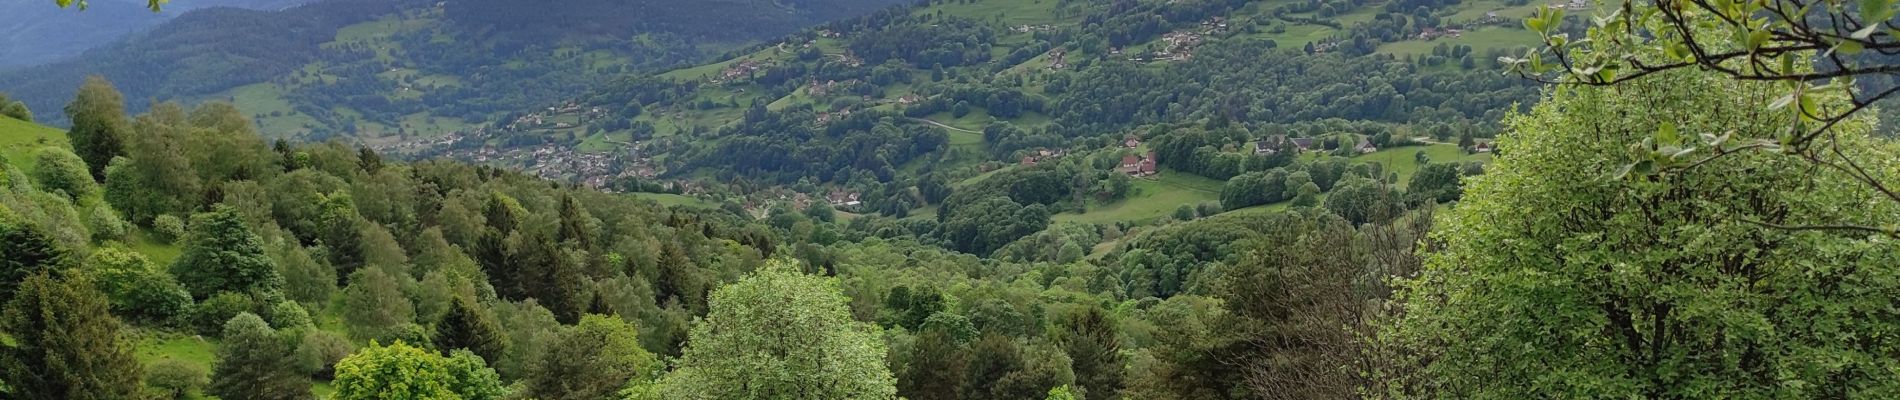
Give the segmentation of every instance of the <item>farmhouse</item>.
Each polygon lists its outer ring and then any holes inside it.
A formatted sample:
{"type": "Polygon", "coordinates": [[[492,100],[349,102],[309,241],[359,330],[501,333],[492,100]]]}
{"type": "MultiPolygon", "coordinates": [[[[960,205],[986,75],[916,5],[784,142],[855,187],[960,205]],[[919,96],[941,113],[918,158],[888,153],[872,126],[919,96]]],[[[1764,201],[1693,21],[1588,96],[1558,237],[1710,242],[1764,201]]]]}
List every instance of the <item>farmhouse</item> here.
{"type": "Polygon", "coordinates": [[[1361,141],[1355,148],[1355,151],[1362,154],[1367,154],[1372,153],[1378,151],[1378,149],[1370,140],[1361,141]]]}
{"type": "Polygon", "coordinates": [[[828,203],[835,207],[853,207],[862,204],[860,200],[861,194],[856,192],[832,191],[827,196],[828,203]]]}
{"type": "Polygon", "coordinates": [[[1116,168],[1116,171],[1137,177],[1153,175],[1158,171],[1154,152],[1147,152],[1144,157],[1131,154],[1123,157],[1120,167],[1116,168]]]}

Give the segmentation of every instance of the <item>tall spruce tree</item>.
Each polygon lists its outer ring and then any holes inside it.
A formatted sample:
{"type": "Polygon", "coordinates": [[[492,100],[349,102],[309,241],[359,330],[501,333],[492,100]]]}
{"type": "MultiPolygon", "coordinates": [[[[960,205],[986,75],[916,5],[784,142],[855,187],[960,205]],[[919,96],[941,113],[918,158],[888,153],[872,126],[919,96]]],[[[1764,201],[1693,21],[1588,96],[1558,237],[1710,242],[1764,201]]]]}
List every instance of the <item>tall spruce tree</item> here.
{"type": "Polygon", "coordinates": [[[0,318],[0,331],[12,336],[12,345],[0,346],[0,377],[10,388],[7,398],[101,400],[134,398],[139,394],[142,369],[133,355],[130,342],[122,336],[118,320],[109,314],[105,297],[83,281],[61,282],[44,270],[26,278],[0,318]]]}
{"type": "Polygon", "coordinates": [[[289,338],[280,335],[259,317],[250,313],[241,313],[226,323],[223,332],[224,344],[219,347],[211,384],[208,393],[226,399],[283,400],[302,400],[313,399],[310,380],[303,372],[295,355],[295,343],[289,338]]]}
{"type": "Polygon", "coordinates": [[[1101,308],[1091,308],[1087,311],[1069,317],[1065,323],[1066,330],[1061,337],[1062,348],[1071,359],[1077,385],[1085,389],[1085,397],[1089,400],[1111,399],[1116,397],[1123,384],[1123,365],[1116,325],[1101,308]]]}
{"type": "Polygon", "coordinates": [[[465,296],[458,296],[453,299],[450,309],[436,325],[436,333],[435,344],[445,353],[458,349],[467,349],[485,360],[499,360],[506,350],[507,341],[500,326],[493,316],[481,309],[479,303],[465,296]]]}
{"type": "Polygon", "coordinates": [[[54,240],[31,225],[16,223],[0,223],[0,302],[10,301],[16,289],[25,278],[42,271],[55,270],[64,267],[69,260],[65,251],[59,248],[54,240]]]}

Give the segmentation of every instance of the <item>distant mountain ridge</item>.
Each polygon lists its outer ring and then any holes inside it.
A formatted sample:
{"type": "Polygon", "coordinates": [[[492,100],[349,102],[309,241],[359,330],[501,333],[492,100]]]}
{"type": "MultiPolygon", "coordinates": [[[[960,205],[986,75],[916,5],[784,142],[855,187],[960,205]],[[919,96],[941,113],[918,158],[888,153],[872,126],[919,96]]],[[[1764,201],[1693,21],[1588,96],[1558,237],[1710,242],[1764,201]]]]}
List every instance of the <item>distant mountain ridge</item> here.
{"type": "Polygon", "coordinates": [[[128,0],[98,0],[86,11],[53,7],[47,1],[31,0],[0,0],[0,8],[8,11],[0,16],[0,70],[42,64],[80,55],[87,50],[108,44],[130,34],[146,30],[195,10],[220,7],[227,7],[257,10],[278,10],[305,3],[312,0],[186,0],[170,3],[160,12],[153,12],[145,8],[145,2],[128,0]]]}
{"type": "MultiPolygon", "coordinates": [[[[490,112],[576,95],[581,88],[627,70],[701,61],[717,51],[791,33],[825,21],[869,12],[903,0],[581,0],[534,6],[530,0],[323,0],[275,11],[217,8],[188,12],[154,28],[57,63],[0,71],[0,89],[38,110],[58,110],[86,75],[102,75],[125,92],[130,111],[139,112],[151,101],[233,99],[242,86],[270,84],[265,103],[290,102],[277,110],[251,110],[269,132],[280,136],[353,134],[365,127],[374,135],[412,130],[407,121],[446,116],[469,122],[484,121],[490,112]],[[270,114],[295,116],[290,122],[262,123],[270,114]]],[[[211,4],[294,4],[295,0],[221,0],[211,4]]],[[[96,4],[82,17],[107,8],[134,8],[115,4],[96,4]]],[[[48,111],[42,121],[63,125],[63,116],[48,111]]],[[[38,3],[30,8],[60,10],[38,3]]],[[[247,94],[265,90],[252,86],[247,94]]]]}

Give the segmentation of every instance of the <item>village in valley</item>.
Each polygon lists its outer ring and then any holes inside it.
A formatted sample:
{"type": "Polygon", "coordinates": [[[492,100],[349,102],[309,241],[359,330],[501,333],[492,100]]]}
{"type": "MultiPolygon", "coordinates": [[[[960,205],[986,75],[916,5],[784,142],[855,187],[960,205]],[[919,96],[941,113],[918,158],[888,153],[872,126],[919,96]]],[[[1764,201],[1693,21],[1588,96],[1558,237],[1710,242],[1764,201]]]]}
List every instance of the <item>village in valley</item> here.
{"type": "MultiPolygon", "coordinates": [[[[862,68],[866,62],[845,45],[850,39],[843,33],[820,27],[809,34],[759,46],[758,51],[703,66],[680,69],[660,76],[678,81],[697,81],[702,89],[698,107],[648,110],[637,119],[647,131],[630,135],[618,128],[601,129],[603,122],[617,118],[620,111],[575,100],[512,116],[499,123],[479,124],[447,134],[366,145],[376,151],[403,157],[444,157],[517,169],[538,176],[611,192],[655,192],[696,198],[707,206],[733,202],[757,214],[780,202],[802,207],[822,203],[845,212],[867,212],[863,191],[844,184],[804,185],[797,191],[788,187],[713,181],[665,161],[675,136],[691,130],[712,131],[736,116],[746,103],[770,102],[768,108],[811,107],[812,124],[821,128],[863,112],[899,112],[931,102],[941,94],[921,93],[910,87],[882,88],[855,78],[801,77],[791,95],[776,99],[758,96],[767,90],[754,82],[785,64],[807,59],[843,68],[862,68]]],[[[1098,50],[1101,54],[1063,46],[1048,48],[1021,68],[998,68],[997,76],[1035,80],[1037,75],[1073,71],[1082,60],[1112,59],[1145,64],[1185,63],[1210,42],[1257,34],[1262,16],[1212,16],[1196,25],[1171,30],[1150,41],[1098,50]]],[[[1137,181],[1172,182],[1187,174],[1169,171],[1139,135],[1131,134],[1110,146],[1075,144],[1015,151],[1015,155],[964,162],[968,172],[955,175],[967,182],[1007,168],[1030,168],[1071,157],[1106,157],[1116,162],[1098,164],[1137,181]]],[[[1297,157],[1368,157],[1383,154],[1381,146],[1429,146],[1439,155],[1438,142],[1401,138],[1382,144],[1363,134],[1337,132],[1320,136],[1275,134],[1225,146],[1221,151],[1263,156],[1295,151],[1297,157]]],[[[1512,17],[1500,14],[1501,8],[1451,25],[1418,27],[1406,39],[1422,43],[1462,40],[1474,30],[1504,26],[1512,17]]],[[[927,124],[969,138],[989,122],[1022,122],[982,115],[968,118],[946,112],[907,117],[914,122],[927,124]]],[[[1068,23],[1029,23],[1006,24],[1000,31],[1010,35],[1031,36],[1063,31],[1068,23]]],[[[1308,52],[1328,52],[1340,45],[1337,36],[1308,42],[1308,52]]],[[[1492,152],[1492,143],[1485,141],[1458,148],[1460,154],[1477,155],[1492,152]]],[[[1548,7],[1559,9],[1585,9],[1584,0],[1559,0],[1548,7]]],[[[1275,32],[1294,22],[1306,17],[1288,17],[1272,24],[1275,32]]],[[[1207,184],[1188,189],[1208,191],[1207,184]]]]}

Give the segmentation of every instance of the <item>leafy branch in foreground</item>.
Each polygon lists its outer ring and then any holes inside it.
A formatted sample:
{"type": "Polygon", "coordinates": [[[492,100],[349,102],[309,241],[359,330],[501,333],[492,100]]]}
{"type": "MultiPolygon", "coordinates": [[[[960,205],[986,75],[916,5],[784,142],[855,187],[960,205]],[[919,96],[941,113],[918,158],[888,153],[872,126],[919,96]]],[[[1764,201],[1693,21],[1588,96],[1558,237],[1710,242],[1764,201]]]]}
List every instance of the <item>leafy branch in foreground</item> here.
{"type": "MultiPolygon", "coordinates": [[[[1793,156],[1820,168],[1839,172],[1892,202],[1900,202],[1900,182],[1895,182],[1885,160],[1857,157],[1850,141],[1845,144],[1838,132],[1851,126],[1873,124],[1864,111],[1900,91],[1900,62],[1891,56],[1900,55],[1900,26],[1895,25],[1895,0],[1840,2],[1801,0],[1664,0],[1625,2],[1610,14],[1591,17],[1584,37],[1576,39],[1558,29],[1564,19],[1564,10],[1545,7],[1524,22],[1527,28],[1540,35],[1544,46],[1517,57],[1499,58],[1511,72],[1542,83],[1589,86],[1617,86],[1681,68],[1710,71],[1735,80],[1779,83],[1777,99],[1755,107],[1693,111],[1733,116],[1783,112],[1789,117],[1776,135],[1745,140],[1732,140],[1733,132],[1678,132],[1674,123],[1659,124],[1654,135],[1631,145],[1632,157],[1614,175],[1619,178],[1681,172],[1713,164],[1716,160],[1738,154],[1765,152],[1793,156]]],[[[1842,223],[1792,226],[1760,224],[1769,228],[1799,230],[1849,230],[1900,236],[1900,227],[1873,227],[1842,223]]]]}

